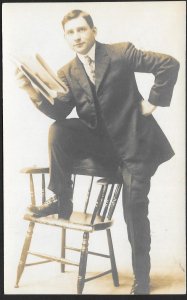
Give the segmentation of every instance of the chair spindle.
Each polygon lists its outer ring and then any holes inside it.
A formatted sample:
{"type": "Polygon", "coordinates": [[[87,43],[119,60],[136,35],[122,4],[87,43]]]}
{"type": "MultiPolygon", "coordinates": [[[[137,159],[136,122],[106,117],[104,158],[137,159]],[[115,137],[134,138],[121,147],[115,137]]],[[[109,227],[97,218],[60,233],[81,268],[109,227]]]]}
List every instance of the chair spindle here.
{"type": "Polygon", "coordinates": [[[104,209],[101,220],[103,222],[105,219],[108,209],[112,196],[112,195],[114,188],[114,184],[112,184],[110,191],[108,195],[106,203],[104,209]]]}
{"type": "Polygon", "coordinates": [[[107,217],[110,221],[112,217],[117,203],[119,196],[121,190],[122,184],[117,184],[117,186],[114,193],[112,201],[110,205],[109,211],[107,217]]]}
{"type": "Polygon", "coordinates": [[[102,185],[101,190],[100,188],[100,192],[98,196],[94,210],[92,215],[91,222],[89,223],[93,224],[97,215],[100,205],[103,195],[105,196],[108,185],[102,185]]]}
{"type": "Polygon", "coordinates": [[[86,199],[84,210],[84,213],[86,213],[90,198],[91,190],[92,190],[93,182],[94,177],[92,175],[91,179],[87,194],[86,199]]]}
{"type": "Polygon", "coordinates": [[[34,206],[36,205],[35,194],[34,185],[33,176],[34,175],[30,174],[30,191],[31,201],[31,205],[34,206]]]}
{"type": "Polygon", "coordinates": [[[101,201],[100,201],[98,210],[97,215],[100,215],[104,202],[108,187],[108,184],[104,186],[104,189],[101,197],[101,201]]]}
{"type": "Polygon", "coordinates": [[[42,204],[46,201],[46,197],[45,184],[45,175],[43,172],[42,177],[42,204]]]}

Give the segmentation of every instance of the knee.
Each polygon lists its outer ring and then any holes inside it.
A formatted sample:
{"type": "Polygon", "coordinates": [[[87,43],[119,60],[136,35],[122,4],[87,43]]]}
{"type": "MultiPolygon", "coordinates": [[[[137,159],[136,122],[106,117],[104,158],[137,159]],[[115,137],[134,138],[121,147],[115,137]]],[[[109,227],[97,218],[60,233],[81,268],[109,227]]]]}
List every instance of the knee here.
{"type": "Polygon", "coordinates": [[[48,135],[48,139],[49,147],[55,144],[62,138],[63,132],[64,131],[63,128],[64,127],[62,122],[57,122],[57,121],[55,122],[50,126],[48,135]]]}
{"type": "Polygon", "coordinates": [[[56,145],[59,145],[63,140],[63,144],[69,144],[70,140],[70,138],[73,134],[73,133],[78,126],[79,124],[77,120],[75,119],[65,119],[67,120],[60,121],[56,121],[50,126],[49,130],[48,139],[49,147],[56,145]]]}
{"type": "Polygon", "coordinates": [[[57,130],[57,122],[55,122],[50,126],[48,134],[48,139],[49,145],[52,144],[56,136],[57,130]]]}

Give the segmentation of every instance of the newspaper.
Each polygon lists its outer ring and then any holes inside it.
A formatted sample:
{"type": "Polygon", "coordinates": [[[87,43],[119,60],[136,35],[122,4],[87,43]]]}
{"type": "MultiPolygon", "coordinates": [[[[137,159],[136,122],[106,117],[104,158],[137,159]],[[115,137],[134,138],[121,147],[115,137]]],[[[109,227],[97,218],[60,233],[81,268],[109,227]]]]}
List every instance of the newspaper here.
{"type": "Polygon", "coordinates": [[[34,60],[29,60],[26,62],[24,62],[14,57],[11,57],[11,59],[30,81],[34,88],[38,89],[48,101],[52,104],[54,104],[54,97],[55,99],[57,97],[57,93],[64,94],[68,93],[69,90],[67,86],[62,82],[39,54],[36,54],[34,60]]]}

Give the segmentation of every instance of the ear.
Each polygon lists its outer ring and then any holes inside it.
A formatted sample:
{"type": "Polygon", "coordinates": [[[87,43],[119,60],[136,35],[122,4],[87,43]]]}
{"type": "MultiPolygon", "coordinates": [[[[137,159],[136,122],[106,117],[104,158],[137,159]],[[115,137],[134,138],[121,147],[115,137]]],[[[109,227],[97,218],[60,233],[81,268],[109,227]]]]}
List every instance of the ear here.
{"type": "Polygon", "coordinates": [[[97,34],[97,29],[94,25],[93,30],[95,37],[97,34]]]}

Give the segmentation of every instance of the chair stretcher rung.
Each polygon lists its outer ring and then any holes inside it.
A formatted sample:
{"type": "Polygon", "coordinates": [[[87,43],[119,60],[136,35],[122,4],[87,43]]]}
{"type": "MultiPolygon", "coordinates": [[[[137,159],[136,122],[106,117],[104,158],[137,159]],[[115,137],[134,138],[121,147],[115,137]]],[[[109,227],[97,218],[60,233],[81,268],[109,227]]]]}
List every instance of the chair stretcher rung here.
{"type": "MultiPolygon", "coordinates": [[[[105,254],[95,252],[89,251],[88,250],[88,254],[99,256],[107,258],[110,258],[110,256],[105,254]]],[[[81,251],[81,249],[73,247],[66,246],[65,249],[79,252],[81,251]]]]}
{"type": "Polygon", "coordinates": [[[52,262],[52,260],[44,260],[46,261],[42,261],[31,263],[29,263],[25,264],[25,267],[30,266],[42,264],[52,262]]]}
{"type": "Polygon", "coordinates": [[[104,276],[110,273],[112,273],[112,272],[111,268],[110,270],[104,272],[94,276],[87,278],[84,280],[85,282],[96,279],[97,278],[104,276]]]}
{"type": "Polygon", "coordinates": [[[27,253],[41,258],[48,259],[52,261],[54,261],[58,262],[62,264],[66,264],[70,265],[79,266],[79,264],[69,260],[63,258],[59,258],[54,256],[51,256],[46,254],[42,254],[37,252],[32,252],[30,251],[27,253]]]}

